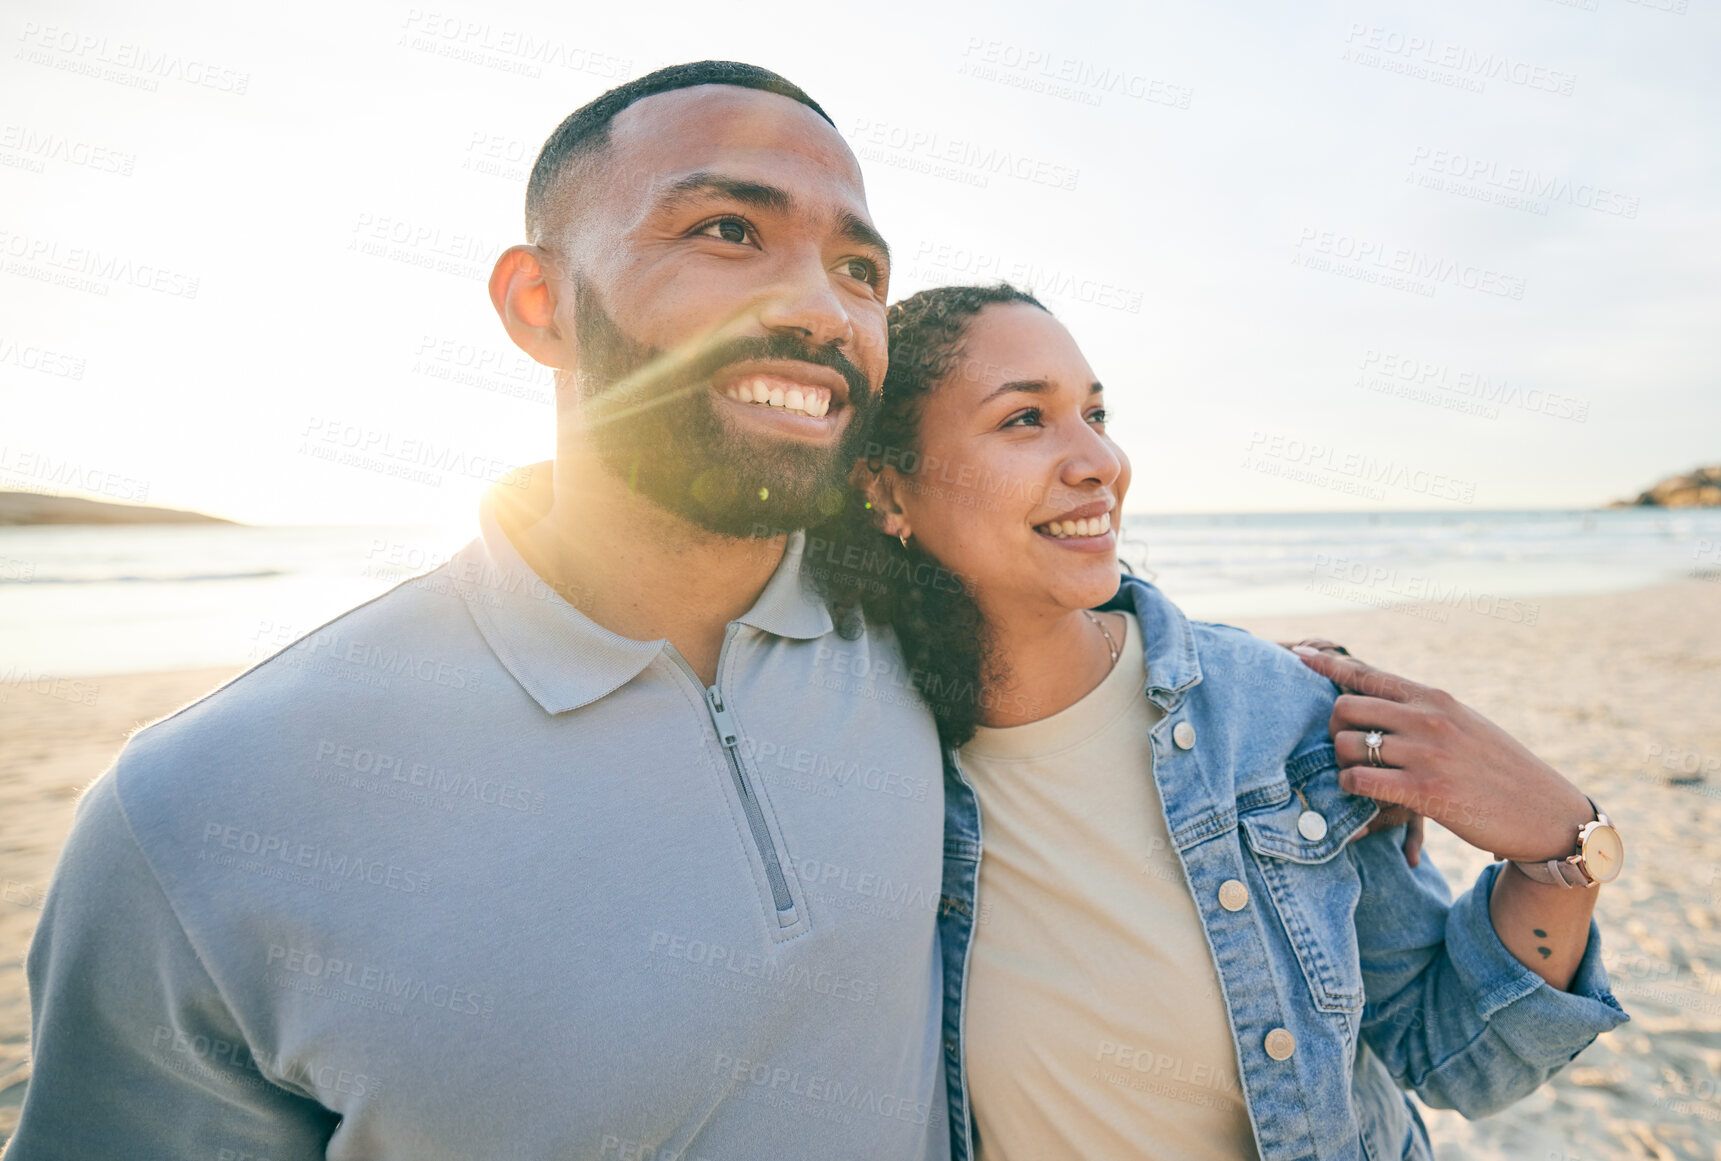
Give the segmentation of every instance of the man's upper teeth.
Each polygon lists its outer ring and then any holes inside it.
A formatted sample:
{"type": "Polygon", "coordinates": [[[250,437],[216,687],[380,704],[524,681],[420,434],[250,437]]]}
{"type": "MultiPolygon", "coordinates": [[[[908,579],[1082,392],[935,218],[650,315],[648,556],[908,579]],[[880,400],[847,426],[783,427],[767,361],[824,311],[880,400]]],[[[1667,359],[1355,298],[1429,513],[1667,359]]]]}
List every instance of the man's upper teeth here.
{"type": "Polygon", "coordinates": [[[755,377],[742,380],[728,388],[725,393],[732,399],[745,403],[763,404],[819,418],[828,413],[830,404],[830,390],[820,387],[791,387],[786,389],[779,384],[755,377]]]}
{"type": "Polygon", "coordinates": [[[1075,520],[1054,521],[1040,526],[1041,530],[1056,538],[1096,536],[1101,535],[1111,530],[1111,518],[1108,511],[1097,517],[1075,520]]]}

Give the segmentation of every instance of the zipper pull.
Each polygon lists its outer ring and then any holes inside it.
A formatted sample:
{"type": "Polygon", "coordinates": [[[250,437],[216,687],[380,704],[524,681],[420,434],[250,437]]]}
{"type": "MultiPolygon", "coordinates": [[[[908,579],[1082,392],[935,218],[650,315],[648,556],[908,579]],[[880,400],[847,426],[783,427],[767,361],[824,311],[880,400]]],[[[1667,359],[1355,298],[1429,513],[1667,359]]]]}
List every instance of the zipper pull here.
{"type": "Polygon", "coordinates": [[[727,748],[734,748],[738,743],[738,731],[732,716],[723,704],[722,695],[715,684],[706,690],[705,697],[710,715],[722,745],[727,748]]]}

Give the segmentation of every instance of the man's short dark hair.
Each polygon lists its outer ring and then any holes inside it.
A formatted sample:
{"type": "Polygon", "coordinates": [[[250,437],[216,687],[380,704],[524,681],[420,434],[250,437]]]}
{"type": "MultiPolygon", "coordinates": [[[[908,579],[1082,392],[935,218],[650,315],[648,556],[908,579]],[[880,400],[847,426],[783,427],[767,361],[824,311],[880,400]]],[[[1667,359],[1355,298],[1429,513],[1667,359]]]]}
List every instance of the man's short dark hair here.
{"type": "Polygon", "coordinates": [[[619,113],[644,97],[690,87],[714,84],[750,88],[787,97],[807,106],[835,128],[834,120],[804,91],[775,72],[745,63],[709,60],[668,66],[611,89],[568,116],[547,139],[534,165],[527,188],[525,222],[528,239],[537,244],[546,226],[545,217],[559,178],[575,160],[595,154],[608,144],[611,123],[619,113]]]}

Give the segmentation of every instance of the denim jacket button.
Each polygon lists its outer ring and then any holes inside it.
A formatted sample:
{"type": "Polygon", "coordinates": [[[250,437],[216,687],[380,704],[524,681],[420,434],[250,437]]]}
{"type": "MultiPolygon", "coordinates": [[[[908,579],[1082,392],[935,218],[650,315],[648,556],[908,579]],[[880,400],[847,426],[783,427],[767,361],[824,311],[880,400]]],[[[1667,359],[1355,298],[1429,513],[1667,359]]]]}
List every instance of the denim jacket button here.
{"type": "Polygon", "coordinates": [[[1248,904],[1249,894],[1246,887],[1240,880],[1230,879],[1221,884],[1218,891],[1218,899],[1220,904],[1225,910],[1233,912],[1241,910],[1248,904]]]}
{"type": "Polygon", "coordinates": [[[1297,828],[1300,834],[1307,840],[1315,842],[1324,838],[1328,831],[1328,824],[1323,816],[1312,810],[1304,810],[1297,820],[1297,828]]]}
{"type": "Polygon", "coordinates": [[[1264,1044],[1265,1050],[1272,1059],[1282,1061],[1291,1057],[1295,1050],[1295,1040],[1293,1035],[1284,1028],[1275,1028],[1266,1035],[1264,1044]]]}
{"type": "Polygon", "coordinates": [[[1196,731],[1192,724],[1187,721],[1179,721],[1173,729],[1173,741],[1178,748],[1188,750],[1194,747],[1196,740],[1196,731]]]}

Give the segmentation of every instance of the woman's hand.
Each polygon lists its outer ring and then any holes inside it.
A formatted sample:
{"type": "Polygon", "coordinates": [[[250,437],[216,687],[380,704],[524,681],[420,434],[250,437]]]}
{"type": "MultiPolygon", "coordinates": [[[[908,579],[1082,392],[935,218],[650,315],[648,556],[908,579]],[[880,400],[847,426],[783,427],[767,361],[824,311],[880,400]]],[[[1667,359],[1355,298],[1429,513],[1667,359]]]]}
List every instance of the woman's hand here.
{"type": "MultiPolygon", "coordinates": [[[[1572,854],[1579,826],[1595,817],[1591,803],[1571,783],[1494,724],[1444,692],[1383,672],[1356,660],[1298,646],[1303,662],[1347,691],[1338,698],[1329,724],[1341,764],[1340,785],[1350,792],[1411,807],[1443,824],[1465,841],[1500,858],[1541,861],[1572,854]],[[1377,750],[1382,766],[1370,765],[1366,734],[1373,729],[1383,735],[1377,750]]],[[[1568,989],[1586,951],[1597,892],[1537,883],[1510,866],[1498,873],[1489,900],[1490,921],[1502,943],[1520,963],[1557,989],[1568,989]]]]}
{"type": "Polygon", "coordinates": [[[1420,857],[1424,843],[1424,816],[1404,806],[1382,802],[1380,811],[1363,830],[1353,837],[1352,842],[1382,830],[1389,830],[1402,825],[1406,827],[1406,834],[1403,846],[1403,853],[1409,866],[1416,867],[1420,865],[1420,857]]]}
{"type": "Polygon", "coordinates": [[[1465,841],[1500,858],[1540,861],[1572,854],[1579,826],[1595,817],[1588,799],[1571,783],[1499,727],[1444,692],[1389,674],[1351,658],[1300,645],[1295,650],[1307,666],[1349,691],[1338,698],[1329,723],[1341,766],[1340,784],[1348,792],[1407,807],[1441,823],[1465,841]],[[1371,765],[1364,736],[1373,729],[1384,734],[1378,750],[1381,766],[1371,765]]]}
{"type": "MultiPolygon", "coordinates": [[[[1380,811],[1363,830],[1353,837],[1354,841],[1383,830],[1392,829],[1402,825],[1406,827],[1406,835],[1403,845],[1403,851],[1408,864],[1412,867],[1419,866],[1425,836],[1423,816],[1406,807],[1382,802],[1380,811]]],[[[1336,656],[1349,656],[1349,651],[1342,645],[1323,638],[1306,638],[1296,644],[1280,643],[1283,648],[1298,653],[1305,647],[1336,656]]]]}

